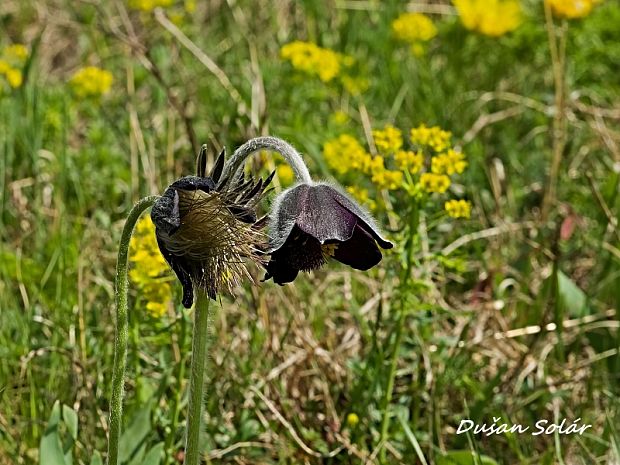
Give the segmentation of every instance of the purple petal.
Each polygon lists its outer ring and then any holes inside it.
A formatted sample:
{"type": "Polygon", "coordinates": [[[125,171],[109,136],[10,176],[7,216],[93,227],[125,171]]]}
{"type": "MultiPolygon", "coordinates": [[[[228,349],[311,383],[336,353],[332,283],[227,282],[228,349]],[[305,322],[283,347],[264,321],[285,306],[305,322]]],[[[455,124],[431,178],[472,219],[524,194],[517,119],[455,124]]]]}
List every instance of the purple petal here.
{"type": "Polygon", "coordinates": [[[376,243],[374,238],[358,225],[355,229],[351,238],[345,242],[337,243],[337,247],[334,252],[334,258],[344,264],[351,266],[352,268],[365,271],[378,264],[382,260],[382,255],[376,243]]]}

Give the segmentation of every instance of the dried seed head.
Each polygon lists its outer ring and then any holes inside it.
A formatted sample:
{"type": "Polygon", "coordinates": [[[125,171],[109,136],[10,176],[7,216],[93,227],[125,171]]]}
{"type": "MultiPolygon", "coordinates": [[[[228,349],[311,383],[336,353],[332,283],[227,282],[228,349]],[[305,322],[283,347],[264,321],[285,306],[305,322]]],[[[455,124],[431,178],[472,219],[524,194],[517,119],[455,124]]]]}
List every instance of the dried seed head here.
{"type": "Polygon", "coordinates": [[[243,175],[221,179],[224,163],[224,151],[220,155],[208,177],[204,176],[205,170],[204,161],[205,151],[204,147],[198,159],[198,176],[187,176],[172,183],[152,208],[151,216],[156,227],[156,235],[160,251],[175,272],[183,287],[183,305],[188,308],[192,306],[194,286],[202,288],[213,298],[224,288],[230,290],[244,277],[252,279],[245,265],[249,261],[261,264],[260,250],[266,249],[266,240],[261,231],[264,221],[257,222],[255,210],[257,204],[264,195],[271,176],[264,181],[260,178],[256,183],[252,179],[246,180],[243,175]]]}
{"type": "Polygon", "coordinates": [[[169,253],[177,257],[182,257],[195,284],[205,288],[212,297],[223,288],[230,290],[244,277],[251,278],[246,268],[246,259],[260,264],[258,249],[264,240],[262,233],[252,228],[252,224],[240,220],[238,216],[232,213],[222,194],[214,191],[208,193],[200,190],[190,191],[178,191],[181,225],[171,236],[165,233],[159,234],[159,238],[169,253]]]}

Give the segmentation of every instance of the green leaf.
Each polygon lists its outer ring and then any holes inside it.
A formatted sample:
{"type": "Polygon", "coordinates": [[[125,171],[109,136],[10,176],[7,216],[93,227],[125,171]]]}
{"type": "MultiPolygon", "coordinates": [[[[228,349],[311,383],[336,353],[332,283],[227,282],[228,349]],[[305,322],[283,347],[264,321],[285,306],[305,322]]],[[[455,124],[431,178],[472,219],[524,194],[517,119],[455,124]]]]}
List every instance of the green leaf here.
{"type": "Polygon", "coordinates": [[[448,451],[445,455],[437,457],[436,465],[498,465],[497,462],[488,456],[480,455],[479,460],[475,453],[469,450],[462,450],[458,451],[448,451]]]}
{"type": "Polygon", "coordinates": [[[142,465],[159,465],[161,461],[163,449],[164,449],[164,443],[160,442],[153,447],[147,454],[142,462],[142,465]]]}
{"type": "Polygon", "coordinates": [[[103,465],[103,463],[101,455],[98,451],[95,451],[92,456],[91,459],[90,465],[103,465]]]}
{"type": "Polygon", "coordinates": [[[399,421],[405,432],[407,438],[411,444],[415,451],[421,464],[426,465],[428,464],[425,458],[422,450],[417,439],[408,424],[406,418],[402,415],[396,415],[399,421]]]}
{"type": "Polygon", "coordinates": [[[74,441],[77,440],[78,430],[78,416],[76,412],[70,407],[66,405],[63,405],[63,420],[70,434],[74,441]]]}
{"type": "Polygon", "coordinates": [[[139,447],[151,429],[150,416],[150,404],[139,410],[137,415],[133,419],[127,430],[122,434],[119,445],[119,458],[121,463],[126,462],[135,452],[139,447]]]}
{"type": "Polygon", "coordinates": [[[60,418],[60,402],[56,400],[49,418],[47,427],[45,432],[41,439],[39,453],[40,461],[40,465],[66,465],[65,459],[58,431],[58,426],[60,418]]]}
{"type": "Polygon", "coordinates": [[[128,465],[141,465],[146,452],[146,444],[142,443],[138,450],[127,464],[128,465]]]}
{"type": "Polygon", "coordinates": [[[563,272],[558,271],[557,277],[558,281],[558,291],[560,302],[572,317],[582,317],[590,313],[586,305],[587,297],[585,293],[568,277],[563,272]]]}

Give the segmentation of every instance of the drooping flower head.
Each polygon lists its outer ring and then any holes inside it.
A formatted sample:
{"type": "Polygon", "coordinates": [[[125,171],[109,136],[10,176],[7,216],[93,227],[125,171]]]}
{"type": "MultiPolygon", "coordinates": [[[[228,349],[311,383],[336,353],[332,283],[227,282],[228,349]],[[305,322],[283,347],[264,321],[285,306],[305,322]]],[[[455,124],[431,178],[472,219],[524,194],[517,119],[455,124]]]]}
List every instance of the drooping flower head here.
{"type": "Polygon", "coordinates": [[[265,280],[272,278],[277,284],[284,284],[293,281],[300,271],[309,271],[319,268],[331,257],[357,270],[367,270],[379,263],[382,257],[379,246],[384,249],[392,248],[393,244],[382,237],[372,217],[341,189],[326,183],[315,183],[311,181],[302,183],[285,191],[277,198],[270,218],[269,231],[269,246],[267,251],[271,256],[267,266],[267,274],[265,280]]]}
{"type": "Polygon", "coordinates": [[[151,216],[156,228],[157,241],[162,254],[177,276],[183,287],[183,305],[188,308],[193,304],[194,286],[203,288],[212,299],[222,287],[232,288],[242,276],[249,276],[245,267],[245,260],[260,261],[259,252],[264,238],[257,225],[255,209],[272,177],[255,181],[235,173],[224,178],[225,152],[221,153],[209,175],[205,177],[206,149],[203,145],[199,158],[197,176],[187,176],[172,183],[152,208],[151,216]]]}
{"type": "MultiPolygon", "coordinates": [[[[309,271],[319,268],[331,257],[356,269],[366,270],[376,265],[383,258],[378,246],[384,249],[392,248],[392,244],[382,237],[374,220],[362,207],[338,186],[322,182],[313,181],[300,155],[292,146],[278,139],[270,138],[270,146],[280,152],[291,166],[297,180],[296,184],[281,193],[275,200],[269,216],[268,229],[269,242],[265,252],[271,257],[266,266],[267,273],[264,280],[272,279],[279,284],[285,284],[294,280],[300,271],[309,271]]],[[[251,141],[246,144],[249,149],[256,150],[256,142],[251,141]]]]}

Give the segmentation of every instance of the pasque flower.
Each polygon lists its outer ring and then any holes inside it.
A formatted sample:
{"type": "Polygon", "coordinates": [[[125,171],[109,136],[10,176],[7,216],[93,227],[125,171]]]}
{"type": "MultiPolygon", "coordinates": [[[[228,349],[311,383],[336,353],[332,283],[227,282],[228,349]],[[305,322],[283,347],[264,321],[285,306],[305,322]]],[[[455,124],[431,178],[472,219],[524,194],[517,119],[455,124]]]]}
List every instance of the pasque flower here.
{"type": "Polygon", "coordinates": [[[152,207],[151,216],[156,228],[157,243],[162,254],[177,276],[183,287],[182,303],[187,308],[191,307],[194,297],[194,285],[203,288],[212,299],[223,286],[231,288],[247,271],[244,264],[245,259],[260,261],[259,253],[263,236],[256,222],[255,207],[262,197],[266,186],[270,183],[273,173],[265,180],[246,180],[244,175],[235,172],[222,176],[225,171],[225,150],[220,154],[210,174],[205,177],[206,149],[204,145],[198,160],[198,176],[186,176],[172,183],[152,207]]]}
{"type": "Polygon", "coordinates": [[[314,183],[299,153],[287,143],[274,137],[258,137],[247,142],[237,149],[227,161],[223,150],[207,177],[206,172],[206,146],[202,147],[198,159],[196,176],[187,176],[173,182],[160,197],[152,196],[140,200],[130,211],[121,235],[116,274],[116,326],[108,450],[109,465],[118,465],[121,432],[123,389],[127,359],[128,323],[128,252],[131,235],[142,212],[150,207],[158,247],[183,286],[182,304],[188,308],[193,305],[195,296],[191,373],[189,385],[185,464],[199,465],[201,455],[200,437],[210,298],[214,298],[223,286],[231,287],[244,275],[250,276],[244,265],[246,258],[261,263],[266,254],[272,254],[267,265],[267,277],[280,284],[292,281],[300,270],[316,269],[330,256],[355,268],[365,270],[377,264],[382,259],[377,244],[386,249],[393,245],[381,237],[371,217],[339,189],[324,183],[314,183]],[[252,153],[265,149],[280,153],[289,164],[298,183],[277,198],[271,221],[270,239],[266,244],[261,229],[268,221],[257,220],[256,208],[275,172],[265,180],[246,179],[244,172],[245,161],[252,153]]]}
{"type": "Polygon", "coordinates": [[[247,259],[265,265],[267,272],[265,280],[272,278],[278,285],[293,281],[300,271],[310,271],[320,267],[331,257],[356,269],[366,270],[376,265],[383,258],[379,248],[388,249],[393,245],[382,237],[372,217],[340,188],[326,183],[313,181],[301,157],[294,148],[285,142],[271,137],[260,137],[249,141],[238,149],[226,163],[222,151],[209,176],[204,176],[206,151],[204,147],[199,157],[198,176],[187,176],[172,183],[153,206],[151,216],[156,227],[156,237],[161,252],[176,274],[183,287],[183,305],[189,308],[193,302],[195,285],[203,288],[212,299],[223,286],[230,288],[244,275],[249,276],[244,264],[247,259]],[[280,152],[292,168],[297,184],[281,193],[276,199],[271,213],[265,219],[257,220],[255,209],[274,173],[264,181],[245,180],[243,173],[244,160],[252,153],[265,148],[280,152]],[[267,242],[261,228],[269,223],[267,242]],[[270,258],[266,264],[264,259],[268,254],[270,258]]]}
{"type": "Polygon", "coordinates": [[[269,231],[269,246],[267,251],[271,256],[267,266],[267,274],[265,280],[272,278],[278,284],[292,282],[300,271],[309,271],[319,268],[331,257],[358,270],[367,270],[380,262],[382,256],[379,246],[384,249],[392,248],[393,244],[382,237],[372,217],[339,188],[322,182],[316,183],[311,181],[301,183],[283,192],[276,200],[270,220],[269,231]]]}

